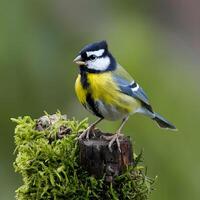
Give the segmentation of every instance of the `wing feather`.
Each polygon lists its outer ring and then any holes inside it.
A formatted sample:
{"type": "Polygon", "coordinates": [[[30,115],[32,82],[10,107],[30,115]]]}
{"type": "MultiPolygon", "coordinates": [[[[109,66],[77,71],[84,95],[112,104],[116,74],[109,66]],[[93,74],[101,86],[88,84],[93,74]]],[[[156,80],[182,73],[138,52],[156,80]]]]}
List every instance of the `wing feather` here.
{"type": "Polygon", "coordinates": [[[119,65],[118,65],[116,70],[114,71],[113,76],[114,81],[115,81],[120,89],[121,92],[139,100],[144,104],[148,106],[151,111],[151,107],[147,96],[143,89],[136,83],[126,70],[119,65]]]}

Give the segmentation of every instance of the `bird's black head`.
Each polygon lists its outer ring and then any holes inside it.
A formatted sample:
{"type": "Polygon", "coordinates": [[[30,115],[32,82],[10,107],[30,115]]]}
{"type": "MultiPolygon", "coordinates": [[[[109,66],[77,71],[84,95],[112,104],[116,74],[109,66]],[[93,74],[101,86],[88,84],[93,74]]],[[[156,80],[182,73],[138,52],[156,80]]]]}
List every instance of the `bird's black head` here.
{"type": "Polygon", "coordinates": [[[99,73],[101,72],[114,70],[116,66],[116,62],[114,58],[108,50],[108,46],[106,41],[99,41],[101,42],[96,42],[88,45],[83,48],[79,53],[78,55],[74,60],[74,62],[80,66],[81,70],[89,71],[90,72],[99,73]]]}

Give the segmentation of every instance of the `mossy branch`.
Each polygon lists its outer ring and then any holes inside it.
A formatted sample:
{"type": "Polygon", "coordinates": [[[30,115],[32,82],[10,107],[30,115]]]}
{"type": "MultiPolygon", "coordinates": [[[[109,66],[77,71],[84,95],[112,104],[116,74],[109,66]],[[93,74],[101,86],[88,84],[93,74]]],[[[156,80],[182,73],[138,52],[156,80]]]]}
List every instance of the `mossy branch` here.
{"type": "Polygon", "coordinates": [[[29,115],[21,118],[11,120],[17,123],[15,130],[15,140],[16,148],[15,152],[17,155],[14,165],[15,171],[21,174],[23,179],[23,185],[16,190],[16,197],[18,200],[53,199],[61,200],[65,199],[74,200],[107,200],[111,199],[116,200],[146,200],[151,192],[154,179],[151,179],[146,176],[144,167],[139,164],[141,161],[141,154],[134,159],[135,163],[134,166],[129,166],[122,175],[116,176],[113,183],[107,183],[103,176],[101,179],[97,179],[90,175],[80,166],[79,159],[79,147],[77,141],[77,135],[87,127],[88,125],[86,120],[79,122],[74,119],[70,120],[65,116],[60,113],[57,113],[53,115],[47,114],[37,120],[33,120],[29,115]]]}

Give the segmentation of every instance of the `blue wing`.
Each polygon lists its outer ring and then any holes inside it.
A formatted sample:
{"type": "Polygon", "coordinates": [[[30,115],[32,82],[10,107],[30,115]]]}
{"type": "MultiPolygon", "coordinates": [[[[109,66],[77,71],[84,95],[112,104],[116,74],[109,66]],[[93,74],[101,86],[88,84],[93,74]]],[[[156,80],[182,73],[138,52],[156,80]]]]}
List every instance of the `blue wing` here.
{"type": "Polygon", "coordinates": [[[144,91],[132,78],[121,66],[118,66],[116,70],[113,74],[113,78],[116,83],[120,89],[121,92],[123,93],[139,100],[148,107],[149,107],[149,110],[152,110],[147,96],[144,91]]]}

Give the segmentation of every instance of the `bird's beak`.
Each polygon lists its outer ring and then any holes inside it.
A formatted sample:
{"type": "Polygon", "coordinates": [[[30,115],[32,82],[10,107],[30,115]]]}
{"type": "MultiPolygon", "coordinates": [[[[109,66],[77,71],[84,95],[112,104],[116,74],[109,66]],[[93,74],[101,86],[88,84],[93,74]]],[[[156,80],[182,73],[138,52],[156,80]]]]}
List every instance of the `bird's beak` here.
{"type": "Polygon", "coordinates": [[[73,61],[75,63],[79,65],[86,65],[86,64],[83,60],[82,62],[82,58],[79,54],[73,61]]]}

